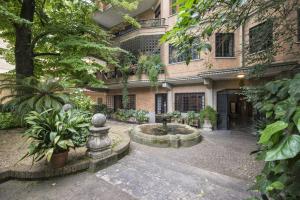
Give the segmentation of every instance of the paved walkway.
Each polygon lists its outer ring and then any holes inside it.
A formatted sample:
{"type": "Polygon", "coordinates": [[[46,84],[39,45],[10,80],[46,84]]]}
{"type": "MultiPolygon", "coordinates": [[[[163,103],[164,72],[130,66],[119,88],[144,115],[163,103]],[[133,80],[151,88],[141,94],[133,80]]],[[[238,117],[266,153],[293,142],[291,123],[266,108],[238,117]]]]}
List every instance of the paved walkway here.
{"type": "MultiPolygon", "coordinates": [[[[170,199],[191,200],[197,199],[212,200],[240,200],[251,196],[247,191],[249,184],[253,172],[249,173],[250,167],[257,167],[256,172],[261,167],[259,163],[255,163],[247,151],[253,147],[252,141],[255,145],[255,138],[237,133],[229,134],[222,132],[215,135],[204,135],[204,141],[198,145],[191,148],[173,149],[159,149],[132,143],[131,153],[116,164],[94,174],[86,172],[65,177],[56,178],[45,181],[9,181],[0,185],[0,199],[70,199],[75,200],[79,199],[120,200],[138,199],[147,200],[166,200],[170,199]],[[234,167],[234,169],[220,169],[232,162],[234,162],[225,168],[229,168],[234,167]],[[248,170],[243,170],[243,165],[245,165],[248,170]],[[209,152],[213,150],[224,152],[209,152]],[[243,143],[236,144],[234,143],[243,141],[243,143]],[[246,162],[247,158],[253,161],[246,162]],[[249,164],[253,162],[253,166],[249,164]],[[238,173],[232,173],[238,171],[238,173]]],[[[113,122],[107,124],[112,125],[112,132],[120,132],[131,126],[113,122]]]]}

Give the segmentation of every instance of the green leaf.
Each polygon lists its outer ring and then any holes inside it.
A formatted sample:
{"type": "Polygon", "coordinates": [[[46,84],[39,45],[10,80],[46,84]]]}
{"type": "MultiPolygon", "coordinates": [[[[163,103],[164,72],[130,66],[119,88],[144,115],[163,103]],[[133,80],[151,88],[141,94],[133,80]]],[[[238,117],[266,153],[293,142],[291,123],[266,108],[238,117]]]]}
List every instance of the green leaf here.
{"type": "Polygon", "coordinates": [[[266,89],[273,94],[275,94],[277,91],[278,93],[278,91],[283,84],[284,83],[280,80],[276,81],[275,81],[267,83],[265,86],[266,89]]]}
{"type": "Polygon", "coordinates": [[[275,134],[276,134],[288,127],[288,124],[282,121],[278,121],[269,125],[267,125],[267,126],[261,133],[261,134],[259,142],[261,144],[267,144],[272,136],[275,134]]]}
{"type": "Polygon", "coordinates": [[[50,162],[52,156],[54,151],[54,148],[49,148],[51,149],[47,150],[46,155],[45,153],[47,161],[50,162]]]}
{"type": "Polygon", "coordinates": [[[268,151],[267,151],[265,159],[265,161],[269,161],[282,160],[295,157],[300,151],[300,136],[298,135],[292,135],[288,136],[278,145],[272,149],[268,151]]]}
{"type": "Polygon", "coordinates": [[[263,105],[262,109],[265,111],[271,111],[273,109],[274,105],[272,103],[268,103],[264,105],[263,105]]]}
{"type": "Polygon", "coordinates": [[[77,133],[77,131],[73,128],[68,128],[66,129],[72,133],[77,133]]]}
{"type": "Polygon", "coordinates": [[[54,142],[55,138],[56,138],[57,132],[51,132],[50,135],[50,141],[53,142],[54,142]]]}
{"type": "Polygon", "coordinates": [[[67,140],[64,140],[60,141],[57,143],[58,145],[59,146],[63,149],[68,149],[68,147],[66,141],[67,140]]]}
{"type": "Polygon", "coordinates": [[[283,190],[285,186],[282,182],[278,181],[276,181],[274,182],[266,188],[268,189],[266,190],[271,191],[275,189],[278,190],[283,190]]]}
{"type": "Polygon", "coordinates": [[[61,136],[59,135],[60,136],[56,136],[54,140],[54,144],[58,144],[57,143],[59,140],[61,136]]]}
{"type": "Polygon", "coordinates": [[[276,174],[278,174],[284,172],[287,168],[286,164],[282,163],[284,162],[279,162],[276,166],[272,168],[272,171],[276,174]]]}
{"type": "Polygon", "coordinates": [[[66,145],[70,147],[74,147],[74,142],[73,144],[72,140],[65,140],[66,145]]]}
{"type": "Polygon", "coordinates": [[[298,107],[297,106],[296,111],[293,117],[293,121],[297,127],[298,131],[300,132],[299,122],[300,118],[300,107],[298,107]]]}
{"type": "Polygon", "coordinates": [[[268,111],[270,112],[266,112],[266,118],[270,118],[273,114],[273,111],[268,111]]]}

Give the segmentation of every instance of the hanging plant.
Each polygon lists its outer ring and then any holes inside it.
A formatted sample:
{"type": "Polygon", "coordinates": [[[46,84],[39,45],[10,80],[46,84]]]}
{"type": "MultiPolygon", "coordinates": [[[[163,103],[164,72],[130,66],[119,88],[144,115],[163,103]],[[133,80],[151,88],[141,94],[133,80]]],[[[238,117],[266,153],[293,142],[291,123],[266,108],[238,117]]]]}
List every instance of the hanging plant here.
{"type": "Polygon", "coordinates": [[[146,74],[148,76],[150,83],[152,87],[157,87],[158,85],[158,78],[159,74],[163,71],[165,66],[161,61],[160,55],[141,55],[138,60],[137,69],[136,73],[139,79],[141,79],[142,74],[146,74]]]}

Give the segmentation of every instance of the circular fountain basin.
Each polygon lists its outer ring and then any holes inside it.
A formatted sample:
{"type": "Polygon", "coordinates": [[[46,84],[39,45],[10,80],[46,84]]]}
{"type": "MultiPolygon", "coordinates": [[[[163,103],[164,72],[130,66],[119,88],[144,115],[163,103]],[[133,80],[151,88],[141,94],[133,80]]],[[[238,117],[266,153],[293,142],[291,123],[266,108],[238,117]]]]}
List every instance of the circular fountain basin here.
{"type": "Polygon", "coordinates": [[[130,130],[129,134],[131,139],[135,142],[146,145],[156,147],[160,147],[164,148],[169,147],[177,148],[182,147],[189,147],[198,144],[201,140],[201,135],[199,130],[190,126],[182,124],[172,123],[167,123],[167,133],[166,135],[162,125],[157,123],[152,124],[147,124],[139,125],[130,130]]]}

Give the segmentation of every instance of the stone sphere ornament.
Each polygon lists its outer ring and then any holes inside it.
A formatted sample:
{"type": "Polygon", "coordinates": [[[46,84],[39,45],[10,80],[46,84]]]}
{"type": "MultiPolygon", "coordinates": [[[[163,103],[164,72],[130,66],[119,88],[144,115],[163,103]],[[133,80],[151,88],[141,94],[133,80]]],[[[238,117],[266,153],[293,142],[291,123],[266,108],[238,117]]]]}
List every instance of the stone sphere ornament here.
{"type": "Polygon", "coordinates": [[[104,114],[98,113],[94,115],[93,116],[91,122],[94,127],[103,127],[106,122],[106,116],[104,114]]]}
{"type": "Polygon", "coordinates": [[[65,106],[64,104],[62,108],[64,112],[66,112],[74,108],[73,107],[71,104],[65,104],[65,106]]]}
{"type": "Polygon", "coordinates": [[[109,138],[108,133],[110,128],[108,127],[104,127],[105,122],[106,124],[106,119],[105,115],[98,113],[93,116],[91,121],[92,125],[89,129],[90,134],[89,135],[87,143],[87,154],[90,158],[95,159],[100,159],[104,158],[108,156],[112,153],[111,143],[111,139],[109,138]]]}

